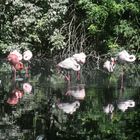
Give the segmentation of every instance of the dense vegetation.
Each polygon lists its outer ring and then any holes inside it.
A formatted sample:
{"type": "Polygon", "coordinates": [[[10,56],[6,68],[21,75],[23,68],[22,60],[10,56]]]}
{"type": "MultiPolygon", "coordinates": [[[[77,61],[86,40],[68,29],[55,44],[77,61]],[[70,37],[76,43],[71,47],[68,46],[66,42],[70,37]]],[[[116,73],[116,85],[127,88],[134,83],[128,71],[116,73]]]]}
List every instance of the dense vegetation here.
{"type": "Polygon", "coordinates": [[[140,55],[139,53],[140,39],[140,5],[139,0],[111,0],[113,1],[105,0],[79,0],[75,1],[69,0],[29,0],[31,1],[23,0],[4,0],[0,2],[0,50],[1,54],[8,52],[16,48],[22,50],[29,48],[36,54],[43,57],[52,57],[57,55],[70,54],[80,51],[84,51],[88,54],[95,54],[95,52],[98,54],[103,54],[107,53],[110,54],[115,53],[124,48],[136,54],[139,59],[140,55]]]}
{"type": "MultiPolygon", "coordinates": [[[[32,59],[31,68],[31,77],[22,81],[15,81],[15,85],[22,86],[23,82],[30,82],[33,87],[33,94],[25,94],[24,96],[16,106],[9,106],[6,101],[13,87],[13,81],[11,81],[11,66],[6,62],[0,61],[0,106],[1,104],[0,111],[1,111],[0,122],[5,132],[0,131],[0,135],[4,137],[4,139],[18,137],[19,139],[30,140],[35,139],[38,135],[42,135],[48,138],[49,140],[53,139],[69,140],[73,139],[80,140],[126,140],[139,139],[140,135],[139,126],[140,126],[139,91],[139,74],[140,66],[135,63],[124,65],[124,88],[121,92],[120,84],[122,80],[122,66],[118,64],[113,74],[109,74],[105,72],[99,62],[99,58],[109,57],[124,49],[136,55],[138,62],[140,59],[140,0],[29,0],[2,0],[0,3],[0,55],[6,57],[10,50],[19,49],[22,53],[25,49],[30,49],[33,53],[35,58],[40,58],[38,59],[32,59]],[[60,75],[57,74],[54,68],[56,65],[49,59],[49,63],[46,58],[50,58],[66,57],[79,51],[83,51],[88,55],[87,60],[90,60],[94,59],[93,63],[89,65],[89,61],[82,68],[82,74],[80,82],[88,85],[92,83],[86,90],[86,100],[81,101],[81,105],[77,112],[71,115],[68,115],[58,109],[56,105],[59,99],[63,100],[66,98],[72,102],[74,99],[64,96],[67,86],[60,75]],[[117,102],[126,99],[135,99],[137,103],[135,109],[130,109],[125,112],[121,112],[117,107],[117,102]],[[111,117],[103,112],[103,105],[109,102],[115,104],[115,109],[114,113],[111,117]],[[7,135],[9,132],[9,138],[7,135]]],[[[20,76],[25,75],[25,70],[20,76]]]]}

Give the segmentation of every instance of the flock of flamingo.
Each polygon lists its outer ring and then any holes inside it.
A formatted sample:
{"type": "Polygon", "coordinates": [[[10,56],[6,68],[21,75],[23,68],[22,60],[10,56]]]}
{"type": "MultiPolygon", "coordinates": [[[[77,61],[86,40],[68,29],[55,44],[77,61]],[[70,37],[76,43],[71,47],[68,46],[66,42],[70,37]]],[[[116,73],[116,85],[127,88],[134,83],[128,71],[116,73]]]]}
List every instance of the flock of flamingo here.
{"type": "MultiPolygon", "coordinates": [[[[14,82],[16,81],[17,77],[17,71],[22,71],[24,69],[26,73],[25,76],[25,77],[29,78],[29,74],[28,72],[29,66],[28,64],[33,55],[31,51],[29,50],[28,50],[23,53],[23,56],[19,51],[15,50],[11,52],[10,53],[7,57],[7,59],[9,63],[11,66],[12,71],[14,75],[13,77],[14,82]]],[[[22,97],[23,97],[24,93],[31,93],[32,89],[32,86],[28,83],[23,83],[22,88],[22,89],[17,86],[17,85],[13,87],[12,92],[11,90],[10,95],[8,99],[7,98],[7,103],[11,105],[15,105],[19,102],[22,97]]]]}
{"type": "MultiPolygon", "coordinates": [[[[80,71],[82,64],[85,64],[87,55],[83,52],[79,53],[77,53],[65,59],[57,64],[57,69],[59,73],[64,70],[67,70],[67,73],[64,75],[66,80],[69,82],[71,81],[70,70],[76,71],[77,73],[77,79],[80,80],[80,71]]],[[[25,51],[23,54],[23,55],[16,50],[15,50],[11,52],[10,53],[7,58],[8,61],[14,74],[14,78],[16,81],[16,71],[20,71],[24,69],[25,69],[26,73],[26,76],[29,77],[28,71],[29,67],[28,66],[26,67],[24,63],[29,62],[33,55],[31,51],[29,50],[25,51]]],[[[83,100],[85,97],[85,90],[83,85],[82,87],[79,83],[76,87],[76,89],[69,89],[66,94],[66,95],[70,95],[74,97],[76,100],[75,102],[71,103],[59,103],[57,104],[58,108],[63,110],[66,113],[71,114],[76,111],[76,110],[80,105],[80,104],[79,100],[83,100]]],[[[113,72],[117,63],[127,63],[134,62],[136,59],[135,55],[131,55],[125,50],[123,50],[116,55],[116,57],[111,57],[111,59],[104,62],[103,67],[105,69],[109,72],[113,72]]],[[[134,101],[130,100],[127,101],[123,102],[122,101],[119,105],[118,103],[118,108],[124,112],[129,107],[134,107],[135,105],[134,101]]],[[[16,93],[10,98],[9,98],[7,102],[13,104],[14,104],[12,98],[13,100],[13,96],[16,103],[21,97],[22,97],[23,93],[16,90],[15,90],[11,93],[16,93]]],[[[104,112],[108,114],[113,112],[114,108],[112,104],[108,104],[107,106],[103,108],[104,112]]],[[[30,89],[31,87],[27,85],[22,88],[25,90],[29,87],[30,89]]]]}

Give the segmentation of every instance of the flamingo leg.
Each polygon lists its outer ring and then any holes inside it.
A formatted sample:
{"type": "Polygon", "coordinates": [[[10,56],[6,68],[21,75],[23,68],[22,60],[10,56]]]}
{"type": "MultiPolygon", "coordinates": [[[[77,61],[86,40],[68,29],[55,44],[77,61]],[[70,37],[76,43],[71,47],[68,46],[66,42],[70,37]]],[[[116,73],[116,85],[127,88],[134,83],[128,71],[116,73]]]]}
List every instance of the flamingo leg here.
{"type": "Polygon", "coordinates": [[[29,67],[25,67],[25,72],[26,70],[25,77],[29,78],[29,70],[28,72],[29,67]]]}
{"type": "Polygon", "coordinates": [[[124,88],[124,71],[123,69],[121,76],[121,89],[123,92],[124,88]]]}
{"type": "Polygon", "coordinates": [[[16,70],[14,66],[15,65],[11,65],[11,67],[13,75],[13,79],[15,82],[16,78],[16,70]]]}
{"type": "Polygon", "coordinates": [[[65,77],[66,80],[68,81],[72,80],[71,79],[69,72],[68,73],[65,77]]]}
{"type": "Polygon", "coordinates": [[[61,71],[61,68],[57,65],[56,70],[57,68],[58,75],[61,71]]]}
{"type": "Polygon", "coordinates": [[[77,80],[80,80],[80,71],[77,71],[77,80]]]}

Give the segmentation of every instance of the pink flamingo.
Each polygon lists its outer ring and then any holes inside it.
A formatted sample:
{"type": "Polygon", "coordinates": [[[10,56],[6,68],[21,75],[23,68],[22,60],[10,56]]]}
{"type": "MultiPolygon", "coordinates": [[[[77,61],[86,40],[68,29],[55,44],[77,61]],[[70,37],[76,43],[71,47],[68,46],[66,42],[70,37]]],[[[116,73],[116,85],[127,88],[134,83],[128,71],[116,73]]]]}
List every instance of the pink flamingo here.
{"type": "Polygon", "coordinates": [[[11,93],[10,97],[7,99],[7,103],[11,105],[16,105],[19,101],[20,98],[22,98],[24,93],[23,92],[23,91],[18,89],[14,89],[11,93]]]}
{"type": "Polygon", "coordinates": [[[7,58],[11,66],[12,70],[14,73],[14,81],[16,78],[16,71],[21,70],[25,67],[24,66],[22,62],[20,62],[22,59],[22,55],[18,52],[16,50],[12,52],[8,55],[8,57],[7,58]]]}
{"type": "Polygon", "coordinates": [[[29,50],[25,51],[23,54],[23,58],[22,56],[21,52],[20,54],[17,50],[15,50],[11,52],[10,53],[7,58],[11,66],[12,70],[14,73],[14,81],[16,78],[16,71],[19,71],[23,69],[24,68],[26,72],[26,77],[30,77],[29,76],[28,72],[29,66],[25,67],[21,61],[24,60],[24,61],[28,61],[29,63],[29,61],[32,57],[33,55],[31,51],[29,50]]]}
{"type": "MultiPolygon", "coordinates": [[[[78,79],[80,79],[79,73],[81,68],[80,64],[83,63],[84,65],[86,57],[86,56],[83,52],[81,53],[75,54],[71,57],[67,58],[59,63],[57,65],[58,68],[61,68],[69,70],[73,70],[78,72],[78,76],[77,74],[78,79]]],[[[65,77],[69,82],[70,80],[70,76],[69,74],[66,76],[65,77]]]]}
{"type": "Polygon", "coordinates": [[[86,54],[82,52],[80,53],[74,54],[73,56],[78,63],[80,63],[84,64],[86,61],[86,54]]]}

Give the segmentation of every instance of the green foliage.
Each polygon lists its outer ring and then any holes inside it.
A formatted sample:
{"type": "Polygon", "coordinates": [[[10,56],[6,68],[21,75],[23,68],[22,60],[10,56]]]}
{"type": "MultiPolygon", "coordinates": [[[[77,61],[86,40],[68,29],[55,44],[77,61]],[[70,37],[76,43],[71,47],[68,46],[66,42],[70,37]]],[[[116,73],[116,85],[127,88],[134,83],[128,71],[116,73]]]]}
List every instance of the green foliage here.
{"type": "Polygon", "coordinates": [[[91,39],[94,43],[94,46],[93,44],[95,50],[100,50],[101,52],[106,51],[113,51],[114,49],[118,50],[122,47],[126,49],[131,50],[136,53],[138,52],[139,48],[139,40],[138,35],[140,35],[139,28],[139,22],[140,8],[138,2],[125,0],[121,1],[111,0],[113,1],[106,0],[102,1],[80,0],[78,2],[79,9],[83,10],[84,16],[86,18],[84,18],[80,20],[84,21],[87,29],[90,34],[91,39]]]}
{"type": "Polygon", "coordinates": [[[44,52],[51,55],[56,54],[60,52],[67,55],[71,53],[83,50],[88,53],[93,51],[93,49],[102,53],[107,53],[112,51],[115,49],[116,52],[122,48],[130,50],[137,55],[138,59],[140,59],[139,56],[140,37],[139,25],[140,7],[138,1],[128,0],[105,0],[101,1],[95,0],[80,0],[76,1],[60,0],[47,0],[31,0],[30,2],[25,0],[6,0],[0,3],[0,48],[1,54],[11,50],[16,49],[21,49],[23,50],[29,48],[37,53],[44,52]]]}
{"type": "Polygon", "coordinates": [[[6,0],[6,1],[0,4],[1,10],[2,11],[1,18],[0,27],[1,25],[0,42],[1,40],[0,50],[4,52],[4,53],[11,50],[16,49],[25,49],[30,47],[31,49],[36,48],[39,46],[41,50],[42,49],[52,50],[55,48],[55,50],[62,48],[64,43],[62,35],[58,35],[56,38],[56,30],[58,30],[61,26],[63,22],[62,20],[67,10],[67,6],[66,5],[68,1],[66,0],[64,1],[60,0],[56,2],[55,0],[51,1],[41,0],[43,1],[35,1],[29,2],[25,0],[6,0]],[[50,44],[50,47],[46,48],[46,44],[50,44]],[[34,45],[38,43],[38,46],[34,45]],[[51,49],[51,45],[52,47],[53,49],[51,49]],[[48,38],[50,37],[51,39],[48,38]]]}

